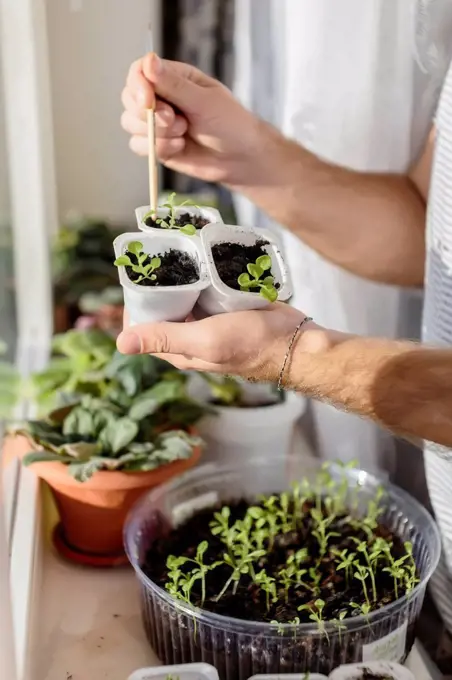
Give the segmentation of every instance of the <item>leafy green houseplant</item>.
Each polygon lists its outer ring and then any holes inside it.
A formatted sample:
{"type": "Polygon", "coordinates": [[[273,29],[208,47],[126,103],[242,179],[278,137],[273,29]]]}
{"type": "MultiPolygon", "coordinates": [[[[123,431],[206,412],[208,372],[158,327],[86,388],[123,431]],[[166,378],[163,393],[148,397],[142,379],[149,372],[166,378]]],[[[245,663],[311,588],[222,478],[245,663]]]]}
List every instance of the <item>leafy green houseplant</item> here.
{"type": "Polygon", "coordinates": [[[28,441],[28,447],[20,452],[21,460],[51,485],[59,508],[66,541],[83,553],[116,555],[122,551],[122,527],[125,516],[133,503],[143,491],[191,467],[199,459],[202,443],[193,427],[206,411],[205,407],[188,396],[186,388],[187,376],[150,355],[130,357],[116,353],[114,343],[109,336],[98,331],[70,331],[54,340],[55,355],[46,370],[34,376],[33,383],[38,404],[54,410],[40,420],[27,422],[11,430],[12,440],[28,441]]]}
{"type": "Polygon", "coordinates": [[[87,218],[82,216],[74,216],[61,226],[52,245],[52,276],[54,292],[57,331],[65,331],[80,315],[79,302],[80,298],[87,293],[100,293],[106,288],[116,285],[116,275],[111,263],[113,255],[112,240],[121,232],[111,227],[106,221],[87,218]]]}

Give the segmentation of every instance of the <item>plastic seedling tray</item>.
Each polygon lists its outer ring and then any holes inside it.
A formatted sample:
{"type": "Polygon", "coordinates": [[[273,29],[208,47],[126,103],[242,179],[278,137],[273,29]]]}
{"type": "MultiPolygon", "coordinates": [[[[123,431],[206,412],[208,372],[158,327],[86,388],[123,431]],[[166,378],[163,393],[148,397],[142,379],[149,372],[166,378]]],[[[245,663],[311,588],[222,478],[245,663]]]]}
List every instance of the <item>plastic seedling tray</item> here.
{"type": "Polygon", "coordinates": [[[129,676],[128,680],[168,680],[203,680],[218,680],[218,673],[214,667],[205,663],[189,663],[180,665],[151,667],[138,670],[129,676]]]}
{"type": "Polygon", "coordinates": [[[361,680],[362,674],[364,670],[368,671],[376,676],[381,677],[381,679],[402,680],[415,680],[414,675],[405,667],[399,664],[395,663],[380,661],[371,661],[360,663],[340,666],[329,675],[329,680],[361,680]]]}
{"type": "Polygon", "coordinates": [[[128,277],[125,266],[118,267],[120,283],[123,289],[125,307],[129,315],[130,325],[164,321],[184,321],[193,309],[202,291],[209,286],[209,278],[204,255],[200,239],[187,237],[177,231],[171,233],[160,230],[159,234],[144,234],[139,235],[135,232],[122,234],[114,240],[114,248],[116,257],[123,255],[127,250],[128,243],[139,240],[143,245],[143,251],[152,257],[163,254],[171,250],[181,251],[191,256],[198,265],[199,273],[199,280],[194,283],[177,286],[143,286],[135,283],[128,277]]]}
{"type": "Polygon", "coordinates": [[[240,291],[229,287],[219,277],[212,253],[213,246],[222,243],[238,243],[248,247],[259,241],[267,241],[268,245],[263,247],[264,251],[271,257],[272,263],[271,271],[275,281],[279,285],[278,294],[278,300],[284,302],[288,301],[292,295],[291,283],[287,266],[282,256],[280,248],[272,233],[267,230],[258,230],[237,226],[221,224],[210,224],[201,231],[201,241],[204,247],[208,270],[211,282],[211,286],[202,292],[199,301],[199,305],[203,312],[212,315],[221,313],[266,308],[270,303],[258,293],[240,291]]]}
{"type": "MultiPolygon", "coordinates": [[[[218,210],[214,208],[206,207],[198,207],[187,205],[189,206],[178,206],[175,211],[177,217],[187,213],[194,216],[199,216],[208,220],[209,223],[223,223],[223,220],[218,210]]],[[[145,215],[151,211],[150,206],[143,206],[136,209],[135,212],[138,228],[145,233],[161,234],[170,231],[180,231],[177,229],[169,230],[159,227],[152,227],[145,224],[144,219],[145,215]]],[[[158,208],[157,213],[157,217],[162,218],[166,218],[169,214],[169,208],[158,208]]],[[[198,230],[196,235],[199,236],[202,230],[198,230]]]]}

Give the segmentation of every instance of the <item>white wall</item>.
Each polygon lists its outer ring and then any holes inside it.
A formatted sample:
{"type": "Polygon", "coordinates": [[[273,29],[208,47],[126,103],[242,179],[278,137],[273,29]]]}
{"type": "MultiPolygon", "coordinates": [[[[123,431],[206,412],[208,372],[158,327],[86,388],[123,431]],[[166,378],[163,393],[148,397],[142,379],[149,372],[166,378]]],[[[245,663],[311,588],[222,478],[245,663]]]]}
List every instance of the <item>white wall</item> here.
{"type": "Polygon", "coordinates": [[[149,20],[158,16],[159,0],[46,0],[51,72],[59,210],[61,219],[72,209],[87,214],[107,217],[113,221],[134,224],[133,208],[148,202],[147,163],[129,152],[127,136],[120,127],[121,104],[120,97],[129,65],[145,52],[149,20]]]}
{"type": "MultiPolygon", "coordinates": [[[[1,63],[0,66],[0,230],[9,225],[10,205],[9,196],[8,175],[7,164],[6,141],[3,100],[3,85],[1,63]]],[[[0,234],[0,239],[3,237],[0,234]]],[[[0,272],[0,278],[2,273],[0,272]]]]}

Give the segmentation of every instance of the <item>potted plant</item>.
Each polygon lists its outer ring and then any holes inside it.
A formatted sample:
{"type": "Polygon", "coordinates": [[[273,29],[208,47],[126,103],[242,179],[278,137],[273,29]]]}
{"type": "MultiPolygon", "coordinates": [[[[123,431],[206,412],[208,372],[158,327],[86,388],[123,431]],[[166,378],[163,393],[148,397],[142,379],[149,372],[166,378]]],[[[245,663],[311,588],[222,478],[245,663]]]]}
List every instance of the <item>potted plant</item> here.
{"type": "Polygon", "coordinates": [[[211,286],[202,293],[198,303],[204,312],[211,315],[226,312],[262,308],[277,300],[285,302],[292,296],[288,272],[279,247],[271,232],[264,230],[245,229],[241,227],[221,224],[211,224],[202,229],[201,240],[205,251],[211,286]]]}
{"type": "Polygon", "coordinates": [[[135,234],[123,234],[115,240],[114,245],[116,256],[115,264],[119,270],[119,279],[123,289],[125,306],[129,314],[131,325],[155,321],[184,321],[193,309],[202,290],[209,286],[209,281],[200,239],[189,239],[175,231],[171,233],[152,234],[141,234],[141,240],[137,242],[135,234]]]}
{"type": "Polygon", "coordinates": [[[115,271],[111,266],[113,252],[112,239],[122,232],[112,227],[104,221],[78,216],[70,216],[66,223],[59,229],[52,246],[52,271],[55,305],[54,316],[56,332],[63,332],[69,329],[75,322],[80,315],[79,300],[85,293],[100,292],[116,283],[115,271]]]}
{"type": "Polygon", "coordinates": [[[48,416],[37,421],[30,421],[11,429],[5,443],[5,455],[16,455],[39,476],[48,482],[53,492],[60,514],[61,524],[55,535],[56,546],[72,557],[91,564],[115,563],[122,555],[122,529],[125,516],[135,501],[144,491],[193,466],[199,459],[202,442],[193,427],[205,411],[204,407],[190,398],[186,390],[186,376],[165,363],[150,356],[127,357],[115,353],[112,339],[99,332],[73,331],[58,339],[57,347],[64,348],[66,356],[55,358],[49,369],[35,377],[35,386],[41,386],[41,403],[49,404],[47,390],[51,381],[59,399],[50,403],[70,403],[51,412],[48,416]],[[72,377],[67,372],[69,367],[79,364],[78,369],[72,377]],[[86,347],[96,339],[97,348],[94,344],[90,355],[86,347]]]}
{"type": "Polygon", "coordinates": [[[147,495],[134,507],[126,527],[126,550],[141,583],[142,608],[147,636],[160,659],[167,664],[200,661],[214,663],[222,680],[228,680],[260,674],[317,672],[327,674],[338,665],[371,655],[379,644],[381,654],[399,655],[402,663],[411,649],[427,582],[439,562],[440,544],[438,531],[429,513],[405,492],[388,484],[384,490],[377,479],[363,471],[344,466],[321,467],[294,457],[288,466],[286,458],[252,459],[240,465],[206,465],[147,495]]]}
{"type": "Polygon", "coordinates": [[[136,209],[136,217],[139,229],[146,232],[155,233],[162,233],[162,230],[176,230],[183,234],[191,236],[198,234],[207,224],[214,223],[222,223],[222,219],[220,213],[214,207],[200,207],[194,204],[190,199],[182,200],[178,199],[176,193],[172,192],[167,198],[159,207],[156,213],[148,206],[144,206],[136,209]]]}
{"type": "Polygon", "coordinates": [[[189,393],[199,400],[212,406],[212,412],[206,414],[198,424],[199,431],[206,444],[203,460],[215,462],[229,462],[246,460],[251,456],[259,455],[264,459],[270,458],[276,454],[288,455],[291,450],[295,425],[305,411],[306,401],[302,396],[295,393],[278,391],[274,385],[258,385],[230,376],[225,377],[206,373],[192,375],[189,385],[189,393]]]}

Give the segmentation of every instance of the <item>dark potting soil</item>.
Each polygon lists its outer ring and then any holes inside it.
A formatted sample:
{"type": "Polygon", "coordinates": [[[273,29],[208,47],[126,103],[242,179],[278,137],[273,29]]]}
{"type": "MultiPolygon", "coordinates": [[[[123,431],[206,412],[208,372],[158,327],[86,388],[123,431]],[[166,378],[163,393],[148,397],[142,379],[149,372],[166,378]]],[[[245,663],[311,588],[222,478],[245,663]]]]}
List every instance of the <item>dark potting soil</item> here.
{"type": "MultiPolygon", "coordinates": [[[[212,256],[219,276],[222,282],[229,287],[236,290],[241,290],[238,281],[238,277],[243,273],[247,273],[247,265],[256,262],[257,258],[267,254],[263,247],[269,243],[263,239],[250,246],[245,246],[238,243],[225,243],[217,244],[212,247],[212,256]]],[[[271,272],[267,271],[264,276],[271,275],[271,272]]],[[[279,284],[274,284],[277,289],[279,284]]]]}
{"type": "MultiPolygon", "coordinates": [[[[175,221],[175,227],[179,228],[183,227],[187,225],[192,225],[198,230],[200,230],[209,223],[209,220],[198,215],[194,216],[187,212],[180,215],[175,221]]],[[[150,227],[160,228],[165,229],[165,227],[157,223],[153,217],[149,216],[145,221],[145,224],[150,227]]]]}
{"type": "MultiPolygon", "coordinates": [[[[202,604],[201,581],[195,581],[191,593],[191,603],[205,610],[219,614],[248,621],[290,623],[297,617],[302,623],[311,621],[309,611],[297,609],[302,605],[314,606],[315,600],[322,599],[325,603],[322,617],[324,621],[338,620],[344,611],[347,617],[362,614],[359,608],[353,609],[352,605],[365,605],[366,600],[359,582],[353,578],[346,580],[345,572],[336,569],[337,560],[331,550],[356,552],[355,537],[361,541],[369,541],[368,533],[350,524],[346,515],[338,515],[327,531],[339,535],[329,538],[327,555],[319,559],[319,542],[312,534],[313,522],[310,512],[313,504],[305,502],[302,509],[304,514],[297,530],[277,535],[272,548],[267,546],[267,553],[255,563],[256,574],[260,569],[265,569],[268,576],[276,576],[280,570],[286,566],[288,558],[302,548],[308,549],[308,559],[300,566],[307,571],[305,579],[311,580],[310,569],[318,576],[318,590],[316,594],[304,586],[291,587],[287,593],[279,586],[277,601],[267,609],[266,595],[248,574],[243,574],[235,591],[232,584],[218,602],[216,598],[231,575],[232,569],[222,561],[227,548],[219,536],[214,536],[209,525],[219,508],[205,510],[198,513],[182,525],[156,541],[147,553],[142,569],[147,576],[164,589],[168,579],[167,557],[171,555],[193,558],[196,554],[197,546],[203,541],[208,541],[208,548],[204,556],[204,564],[209,565],[220,560],[221,565],[206,574],[206,597],[202,604]]],[[[372,603],[372,609],[378,609],[396,600],[393,578],[381,569],[375,569],[377,600],[372,603]]],[[[372,534],[393,543],[391,552],[395,560],[404,555],[406,551],[400,539],[394,535],[383,525],[379,524],[372,534]]],[[[229,526],[242,519],[250,505],[247,501],[243,500],[229,507],[231,512],[229,526]]],[[[355,558],[366,567],[365,557],[358,552],[355,558]]],[[[189,572],[194,566],[189,563],[180,568],[189,572]]],[[[371,593],[370,580],[366,579],[367,590],[371,593]]],[[[399,585],[398,598],[403,594],[399,585]]]]}
{"type": "MultiPolygon", "coordinates": [[[[199,270],[196,262],[189,254],[176,250],[171,250],[163,254],[159,254],[161,261],[161,266],[154,272],[156,280],[144,279],[137,284],[144,286],[177,286],[195,283],[199,280],[199,270]]],[[[136,282],[140,275],[134,272],[131,267],[126,267],[127,275],[132,282],[136,282]]],[[[131,253],[127,253],[130,258],[134,263],[137,261],[135,256],[131,253]]],[[[152,259],[148,257],[144,264],[145,265],[152,259]]]]}
{"type": "Polygon", "coordinates": [[[363,669],[361,677],[359,680],[393,680],[393,677],[391,676],[386,675],[382,674],[376,674],[371,671],[368,669],[363,669]]]}

